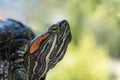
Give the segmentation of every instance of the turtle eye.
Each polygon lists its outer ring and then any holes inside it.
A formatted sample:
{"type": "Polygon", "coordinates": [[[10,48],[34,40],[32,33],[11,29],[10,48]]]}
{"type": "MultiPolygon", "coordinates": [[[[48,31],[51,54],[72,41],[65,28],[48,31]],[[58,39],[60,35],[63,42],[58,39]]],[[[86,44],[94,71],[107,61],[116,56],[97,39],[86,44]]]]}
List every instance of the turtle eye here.
{"type": "Polygon", "coordinates": [[[57,32],[58,30],[58,26],[55,26],[51,28],[51,32],[57,32]]]}

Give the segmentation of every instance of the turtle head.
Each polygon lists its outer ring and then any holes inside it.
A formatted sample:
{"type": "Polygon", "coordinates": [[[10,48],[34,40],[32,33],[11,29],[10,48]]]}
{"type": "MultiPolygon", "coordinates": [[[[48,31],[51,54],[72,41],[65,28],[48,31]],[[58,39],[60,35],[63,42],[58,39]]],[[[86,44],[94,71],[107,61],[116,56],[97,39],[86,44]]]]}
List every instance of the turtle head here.
{"type": "Polygon", "coordinates": [[[53,68],[59,61],[61,61],[64,56],[65,53],[67,49],[68,45],[70,42],[72,38],[70,27],[67,21],[65,20],[61,20],[63,21],[60,21],[56,23],[49,27],[46,31],[39,35],[31,41],[28,47],[28,49],[25,55],[25,57],[26,55],[25,60],[27,64],[27,67],[26,67],[29,72],[30,76],[29,74],[29,79],[32,80],[36,78],[37,79],[39,79],[45,76],[49,69],[53,68]]]}

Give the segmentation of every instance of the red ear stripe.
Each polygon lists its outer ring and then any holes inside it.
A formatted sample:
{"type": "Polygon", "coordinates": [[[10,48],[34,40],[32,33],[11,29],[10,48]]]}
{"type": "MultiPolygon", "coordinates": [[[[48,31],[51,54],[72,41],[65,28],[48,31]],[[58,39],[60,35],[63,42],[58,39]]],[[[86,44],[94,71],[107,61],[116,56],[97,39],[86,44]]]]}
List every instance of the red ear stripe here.
{"type": "Polygon", "coordinates": [[[43,36],[35,40],[30,47],[30,54],[31,54],[38,49],[41,42],[48,37],[49,33],[48,33],[43,36]]]}

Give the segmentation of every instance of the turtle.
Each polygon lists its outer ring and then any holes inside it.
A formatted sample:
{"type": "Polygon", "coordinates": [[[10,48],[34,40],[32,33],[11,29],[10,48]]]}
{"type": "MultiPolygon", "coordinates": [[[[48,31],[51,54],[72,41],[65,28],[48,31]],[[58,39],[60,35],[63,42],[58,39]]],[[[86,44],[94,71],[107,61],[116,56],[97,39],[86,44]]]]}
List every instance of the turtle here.
{"type": "Polygon", "coordinates": [[[3,65],[4,62],[4,64],[3,66],[7,65],[7,67],[5,69],[7,69],[7,71],[4,70],[4,69],[0,68],[0,73],[3,74],[3,79],[14,80],[45,80],[47,74],[50,69],[54,68],[56,64],[60,62],[63,58],[65,54],[69,44],[71,42],[72,38],[72,36],[70,26],[67,20],[62,20],[57,22],[53,24],[47,29],[42,33],[36,36],[35,35],[33,31],[28,27],[24,25],[20,22],[12,19],[8,19],[0,22],[0,59],[3,65]],[[6,71],[7,73],[5,73],[6,71]]]}

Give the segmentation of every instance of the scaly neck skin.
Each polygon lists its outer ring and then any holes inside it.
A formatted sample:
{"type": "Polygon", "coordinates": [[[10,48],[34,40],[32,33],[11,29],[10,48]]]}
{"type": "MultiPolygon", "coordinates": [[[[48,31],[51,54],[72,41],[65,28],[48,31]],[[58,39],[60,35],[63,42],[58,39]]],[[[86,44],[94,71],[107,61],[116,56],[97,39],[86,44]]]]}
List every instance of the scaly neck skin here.
{"type": "Polygon", "coordinates": [[[42,34],[37,36],[36,38],[32,40],[28,47],[27,51],[24,57],[25,62],[25,66],[28,72],[29,80],[43,80],[46,78],[43,78],[47,73],[49,70],[50,69],[54,67],[59,61],[61,61],[64,56],[65,53],[69,43],[70,43],[72,37],[71,36],[71,32],[68,22],[66,20],[62,20],[64,21],[61,21],[57,23],[52,25],[47,31],[42,34]]]}

